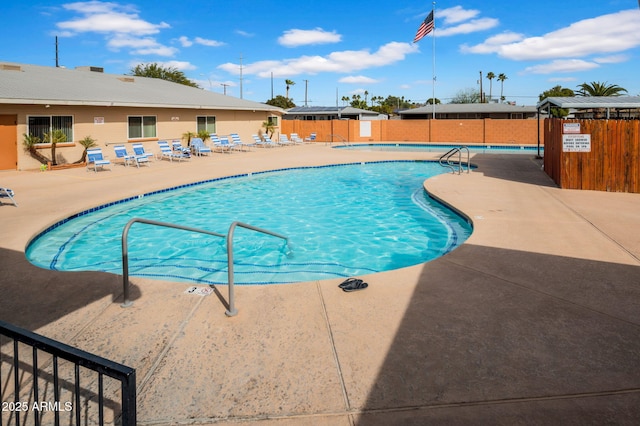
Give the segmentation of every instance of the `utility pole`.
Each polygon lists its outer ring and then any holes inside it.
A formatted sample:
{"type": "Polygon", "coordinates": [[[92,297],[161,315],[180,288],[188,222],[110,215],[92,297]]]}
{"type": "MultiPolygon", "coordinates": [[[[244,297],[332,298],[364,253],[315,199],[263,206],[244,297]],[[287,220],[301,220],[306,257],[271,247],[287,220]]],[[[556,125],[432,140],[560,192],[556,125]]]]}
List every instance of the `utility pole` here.
{"type": "Polygon", "coordinates": [[[59,61],[58,44],[58,38],[56,35],[55,40],[55,59],[56,67],[59,67],[59,61]]]}
{"type": "Polygon", "coordinates": [[[274,87],[273,76],[273,72],[271,72],[271,99],[275,98],[274,97],[274,87]]]}
{"type": "Polygon", "coordinates": [[[308,80],[304,80],[305,82],[305,107],[309,106],[308,105],[307,101],[308,85],[308,80]]]}
{"type": "Polygon", "coordinates": [[[484,103],[483,96],[482,79],[482,71],[480,71],[480,81],[479,79],[480,87],[480,103],[484,103]]]}
{"type": "Polygon", "coordinates": [[[221,83],[221,86],[223,86],[224,94],[225,95],[227,94],[226,89],[229,85],[230,84],[221,83]]]}
{"type": "Polygon", "coordinates": [[[242,55],[240,55],[240,99],[243,99],[243,70],[242,59],[242,55]]]}

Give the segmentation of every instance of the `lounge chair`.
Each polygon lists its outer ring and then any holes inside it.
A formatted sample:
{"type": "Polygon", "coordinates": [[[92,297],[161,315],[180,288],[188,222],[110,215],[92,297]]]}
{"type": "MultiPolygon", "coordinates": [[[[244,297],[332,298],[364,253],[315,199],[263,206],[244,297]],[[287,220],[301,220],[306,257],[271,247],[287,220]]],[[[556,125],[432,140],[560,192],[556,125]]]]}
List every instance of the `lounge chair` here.
{"type": "Polygon", "coordinates": [[[9,198],[16,208],[18,205],[14,198],[13,199],[14,193],[11,189],[0,187],[0,198],[9,198]]]}
{"type": "Polygon", "coordinates": [[[212,153],[212,152],[211,148],[207,147],[204,142],[201,138],[192,138],[191,141],[191,148],[194,154],[194,155],[201,156],[204,154],[208,155],[212,153]]]}
{"type": "Polygon", "coordinates": [[[231,153],[232,147],[232,146],[227,137],[220,137],[219,139],[219,143],[217,147],[220,152],[227,152],[231,153]]]}
{"type": "Polygon", "coordinates": [[[112,163],[104,157],[101,148],[91,148],[87,150],[87,169],[93,168],[94,172],[97,172],[98,168],[104,169],[104,167],[112,163]]]}
{"type": "Polygon", "coordinates": [[[305,142],[315,142],[316,140],[316,133],[311,133],[309,137],[305,138],[305,142]]]}
{"type": "Polygon", "coordinates": [[[133,157],[127,153],[126,148],[124,145],[115,145],[114,147],[114,151],[116,156],[116,160],[114,161],[118,161],[120,162],[125,166],[129,165],[128,164],[130,160],[131,161],[133,157]]]}
{"type": "Polygon", "coordinates": [[[233,149],[236,149],[241,151],[245,150],[242,148],[246,145],[250,151],[250,146],[254,144],[248,144],[243,142],[240,137],[237,133],[232,133],[231,135],[230,133],[231,141],[233,149]]]}
{"type": "Polygon", "coordinates": [[[281,134],[279,138],[278,145],[283,146],[290,146],[294,144],[288,139],[288,138],[286,134],[281,134]]]}
{"type": "Polygon", "coordinates": [[[155,154],[151,152],[145,152],[144,147],[142,143],[134,143],[133,145],[132,143],[132,148],[136,156],[143,156],[147,157],[148,160],[154,160],[155,158],[155,154]]]}
{"type": "Polygon", "coordinates": [[[291,141],[295,144],[300,144],[304,143],[303,139],[299,137],[300,136],[296,133],[291,133],[290,136],[291,141]]]}
{"type": "Polygon", "coordinates": [[[172,163],[173,159],[175,159],[179,161],[183,161],[184,157],[181,153],[177,153],[173,151],[171,147],[169,146],[168,142],[163,140],[164,141],[158,141],[159,146],[161,151],[161,158],[166,158],[170,160],[172,163]]]}
{"type": "Polygon", "coordinates": [[[121,160],[126,167],[129,163],[133,163],[139,168],[140,164],[144,163],[148,164],[148,159],[145,155],[140,156],[133,154],[133,155],[128,153],[125,145],[115,145],[114,149],[116,156],[116,158],[121,160]]]}
{"type": "Polygon", "coordinates": [[[264,142],[266,145],[272,147],[277,146],[275,142],[271,140],[271,138],[266,134],[263,135],[264,142]]]}
{"type": "Polygon", "coordinates": [[[174,152],[177,152],[182,154],[184,159],[189,159],[191,156],[191,152],[190,148],[186,148],[182,146],[180,140],[173,140],[172,143],[172,147],[174,152]]]}

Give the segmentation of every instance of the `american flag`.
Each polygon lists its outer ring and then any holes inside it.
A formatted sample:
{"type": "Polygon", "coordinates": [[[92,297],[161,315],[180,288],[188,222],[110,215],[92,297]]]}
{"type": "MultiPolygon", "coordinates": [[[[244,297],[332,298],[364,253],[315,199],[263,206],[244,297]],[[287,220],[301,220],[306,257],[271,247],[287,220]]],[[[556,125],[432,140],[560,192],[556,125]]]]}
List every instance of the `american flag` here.
{"type": "Polygon", "coordinates": [[[434,13],[432,10],[422,23],[418,29],[413,41],[415,43],[422,39],[425,36],[431,32],[434,28],[434,13]]]}

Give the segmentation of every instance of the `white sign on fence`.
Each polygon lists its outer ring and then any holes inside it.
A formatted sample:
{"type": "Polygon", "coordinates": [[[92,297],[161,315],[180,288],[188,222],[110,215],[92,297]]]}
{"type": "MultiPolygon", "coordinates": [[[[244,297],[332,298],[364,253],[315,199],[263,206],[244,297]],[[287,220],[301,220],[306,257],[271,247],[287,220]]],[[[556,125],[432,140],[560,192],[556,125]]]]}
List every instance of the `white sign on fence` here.
{"type": "Polygon", "coordinates": [[[580,123],[563,123],[563,134],[580,134],[581,130],[581,128],[580,123]]]}
{"type": "Polygon", "coordinates": [[[563,134],[563,152],[591,152],[591,134],[581,134],[577,135],[569,134],[563,134]]]}

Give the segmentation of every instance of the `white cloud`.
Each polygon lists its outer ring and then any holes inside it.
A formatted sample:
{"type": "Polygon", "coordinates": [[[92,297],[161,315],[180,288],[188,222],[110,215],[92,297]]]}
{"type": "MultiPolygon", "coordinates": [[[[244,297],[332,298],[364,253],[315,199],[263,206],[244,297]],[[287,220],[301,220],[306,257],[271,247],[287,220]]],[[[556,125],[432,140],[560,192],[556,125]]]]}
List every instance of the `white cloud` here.
{"type": "Polygon", "coordinates": [[[125,35],[118,35],[108,40],[107,47],[113,50],[117,51],[123,48],[130,48],[132,54],[141,54],[145,55],[154,54],[161,56],[172,56],[176,54],[178,50],[175,48],[162,45],[153,38],[149,37],[143,38],[130,37],[125,35]]]}
{"type": "Polygon", "coordinates": [[[278,43],[286,47],[296,47],[305,45],[322,44],[336,43],[341,41],[342,36],[336,33],[335,31],[331,32],[326,31],[321,28],[317,28],[312,30],[308,30],[294,29],[285,31],[283,35],[278,38],[278,43]]]}
{"type": "Polygon", "coordinates": [[[200,37],[196,37],[194,40],[195,43],[206,46],[213,47],[217,47],[225,45],[225,43],[214,40],[206,39],[200,37]]]}
{"type": "Polygon", "coordinates": [[[255,34],[251,33],[241,30],[235,30],[234,32],[239,35],[243,36],[244,37],[253,37],[254,35],[255,34]]]}
{"type": "MultiPolygon", "coordinates": [[[[252,74],[266,79],[273,73],[273,77],[288,77],[300,74],[316,74],[322,72],[348,73],[359,70],[375,67],[385,66],[402,60],[409,54],[418,52],[418,47],[414,44],[395,42],[391,42],[382,46],[373,53],[367,50],[334,52],[326,56],[302,56],[298,58],[275,61],[264,61],[243,65],[243,74],[252,74]]],[[[233,74],[239,74],[240,66],[232,63],[226,63],[217,67],[233,74]]]]}
{"type": "Polygon", "coordinates": [[[640,11],[634,9],[601,16],[576,22],[564,28],[544,34],[543,36],[531,37],[503,43],[492,38],[488,39],[483,43],[475,46],[463,46],[463,51],[471,53],[495,53],[504,58],[515,60],[533,60],[548,59],[577,58],[595,54],[603,54],[620,52],[640,46],[640,31],[638,31],[638,23],[640,19],[640,11]]]}
{"type": "Polygon", "coordinates": [[[495,27],[499,25],[499,20],[494,18],[482,18],[478,19],[475,19],[468,22],[464,23],[454,26],[441,29],[436,27],[436,34],[438,37],[447,36],[452,36],[462,34],[467,34],[487,30],[495,27]]]}
{"type": "Polygon", "coordinates": [[[181,36],[178,40],[184,48],[185,47],[189,47],[193,45],[193,43],[189,38],[185,36],[181,36]]]}
{"type": "Polygon", "coordinates": [[[436,19],[444,18],[445,24],[453,24],[469,20],[478,16],[480,12],[477,10],[468,10],[464,9],[460,6],[454,6],[454,7],[441,10],[437,10],[435,14],[436,19]]]}
{"type": "Polygon", "coordinates": [[[74,33],[94,32],[103,33],[117,33],[141,35],[146,35],[158,33],[162,28],[169,28],[168,24],[163,22],[156,24],[151,23],[140,18],[134,9],[114,3],[94,1],[64,4],[63,8],[75,12],[83,15],[77,18],[57,23],[56,26],[62,30],[74,33]]]}
{"type": "Polygon", "coordinates": [[[364,76],[348,76],[342,78],[338,80],[339,83],[356,84],[370,84],[377,83],[380,81],[378,80],[364,76]]]}
{"type": "Polygon", "coordinates": [[[600,57],[594,58],[594,61],[598,63],[604,64],[609,63],[613,64],[614,63],[620,63],[628,61],[630,59],[629,55],[621,54],[617,55],[613,55],[602,57],[600,57]]]}
{"type": "MultiPolygon", "coordinates": [[[[162,62],[152,62],[156,63],[160,66],[166,68],[173,68],[181,71],[190,70],[194,70],[198,68],[191,63],[184,61],[164,61],[162,62]]],[[[130,61],[131,68],[140,65],[146,65],[150,64],[143,61],[130,61]]]]}
{"type": "Polygon", "coordinates": [[[584,71],[600,67],[597,63],[578,59],[567,59],[565,60],[555,60],[549,63],[537,65],[525,68],[523,73],[528,74],[542,74],[563,73],[584,71]]]}

